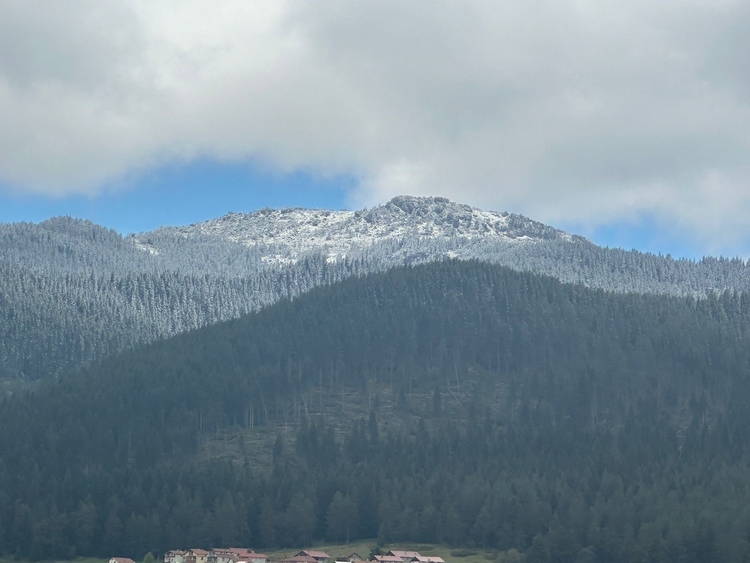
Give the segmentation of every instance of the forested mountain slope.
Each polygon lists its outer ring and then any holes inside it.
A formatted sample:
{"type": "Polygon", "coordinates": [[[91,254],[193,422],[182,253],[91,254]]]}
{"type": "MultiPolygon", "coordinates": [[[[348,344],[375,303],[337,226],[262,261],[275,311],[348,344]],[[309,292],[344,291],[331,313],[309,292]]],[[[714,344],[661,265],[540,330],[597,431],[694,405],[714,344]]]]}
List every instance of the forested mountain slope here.
{"type": "Polygon", "coordinates": [[[37,224],[0,224],[0,378],[37,379],[56,375],[68,367],[83,365],[122,349],[235,317],[274,302],[349,277],[383,270],[407,263],[421,263],[452,258],[474,258],[597,288],[677,295],[700,295],[728,288],[736,290],[750,289],[750,271],[742,260],[707,259],[695,262],[595,246],[588,241],[518,215],[481,211],[440,198],[397,197],[383,206],[357,212],[292,209],[262,210],[247,214],[234,214],[186,227],[166,227],[126,237],[87,221],[59,217],[37,224]]]}
{"type": "Polygon", "coordinates": [[[307,543],[317,538],[374,537],[387,541],[448,543],[524,551],[528,561],[743,561],[750,553],[749,469],[750,297],[729,292],[703,299],[609,293],[480,262],[445,261],[347,280],[274,305],[254,314],[129,351],[40,387],[37,391],[4,398],[0,414],[0,551],[36,557],[117,552],[135,556],[181,546],[241,545],[270,546],[307,543]],[[259,433],[270,437],[271,450],[253,446],[259,433]]]}

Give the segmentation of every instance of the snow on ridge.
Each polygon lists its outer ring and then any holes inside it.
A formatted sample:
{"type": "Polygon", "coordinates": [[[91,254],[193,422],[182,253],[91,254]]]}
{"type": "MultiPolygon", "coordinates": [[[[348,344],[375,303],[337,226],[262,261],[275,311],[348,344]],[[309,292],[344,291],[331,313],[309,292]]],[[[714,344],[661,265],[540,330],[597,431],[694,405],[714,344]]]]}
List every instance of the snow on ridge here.
{"type": "Polygon", "coordinates": [[[354,249],[361,249],[389,239],[437,239],[470,241],[480,239],[490,239],[511,243],[531,243],[543,239],[561,238],[572,240],[571,235],[519,215],[481,210],[440,197],[397,196],[382,206],[355,211],[338,211],[318,209],[292,208],[274,209],[266,208],[248,213],[229,213],[220,217],[182,227],[162,227],[152,232],[133,236],[138,247],[153,253],[159,251],[151,242],[151,233],[171,234],[186,238],[197,237],[214,237],[248,247],[263,246],[273,247],[273,252],[263,258],[263,262],[292,263],[309,252],[323,252],[331,263],[344,257],[354,249]]]}

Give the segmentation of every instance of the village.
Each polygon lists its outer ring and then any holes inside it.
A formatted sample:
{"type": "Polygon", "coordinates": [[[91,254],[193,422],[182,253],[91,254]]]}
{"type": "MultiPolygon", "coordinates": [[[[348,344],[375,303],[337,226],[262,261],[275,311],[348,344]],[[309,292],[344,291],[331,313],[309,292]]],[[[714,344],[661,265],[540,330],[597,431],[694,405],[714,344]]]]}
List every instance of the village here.
{"type": "MultiPolygon", "coordinates": [[[[395,550],[389,551],[385,554],[374,554],[367,560],[355,552],[333,558],[323,551],[303,550],[289,558],[277,559],[270,558],[263,554],[247,548],[217,548],[206,550],[194,548],[187,550],[171,550],[166,552],[162,559],[163,563],[445,563],[444,558],[422,556],[419,552],[412,550],[395,550]]],[[[111,557],[107,563],[137,563],[129,558],[111,557]]]]}

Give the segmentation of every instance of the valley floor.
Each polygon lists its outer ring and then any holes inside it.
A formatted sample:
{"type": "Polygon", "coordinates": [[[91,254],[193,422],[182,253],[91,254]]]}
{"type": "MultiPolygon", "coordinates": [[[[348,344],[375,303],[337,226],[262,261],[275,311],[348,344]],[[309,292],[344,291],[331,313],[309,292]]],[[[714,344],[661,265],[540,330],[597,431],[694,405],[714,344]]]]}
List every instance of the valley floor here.
{"type": "MultiPolygon", "coordinates": [[[[412,544],[408,546],[394,545],[377,545],[377,539],[368,539],[342,544],[316,544],[314,548],[330,554],[334,560],[337,556],[355,552],[366,558],[376,546],[384,553],[392,549],[407,549],[419,551],[422,555],[443,558],[446,563],[474,563],[505,562],[512,563],[513,555],[495,551],[478,549],[458,549],[436,544],[412,544]]],[[[280,561],[291,557],[306,547],[298,546],[293,548],[273,549],[262,549],[270,561],[280,561]]],[[[78,557],[72,560],[53,559],[47,560],[43,563],[107,563],[108,559],[78,557]]],[[[0,557],[0,563],[33,563],[28,559],[17,559],[11,556],[0,557]]],[[[160,561],[163,554],[159,554],[160,561]]]]}

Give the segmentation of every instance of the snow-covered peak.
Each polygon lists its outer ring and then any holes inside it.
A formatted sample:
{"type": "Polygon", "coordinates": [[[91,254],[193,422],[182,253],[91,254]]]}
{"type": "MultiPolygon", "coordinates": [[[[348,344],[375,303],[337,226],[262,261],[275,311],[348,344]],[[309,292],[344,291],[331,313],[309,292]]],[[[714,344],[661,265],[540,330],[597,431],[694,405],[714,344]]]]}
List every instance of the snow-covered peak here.
{"type": "Polygon", "coordinates": [[[266,208],[249,213],[230,213],[218,218],[182,227],[163,227],[151,233],[142,233],[135,236],[137,246],[151,252],[158,252],[158,248],[148,242],[152,235],[174,234],[187,238],[202,236],[214,237],[249,247],[272,247],[274,252],[265,259],[275,261],[295,261],[301,256],[310,252],[324,252],[332,262],[344,257],[354,249],[361,249],[391,239],[441,239],[467,242],[476,239],[491,239],[512,242],[533,242],[538,240],[559,238],[570,240],[570,235],[519,215],[484,211],[440,197],[397,196],[382,206],[356,211],[341,211],[295,208],[273,209],[266,208]]]}

